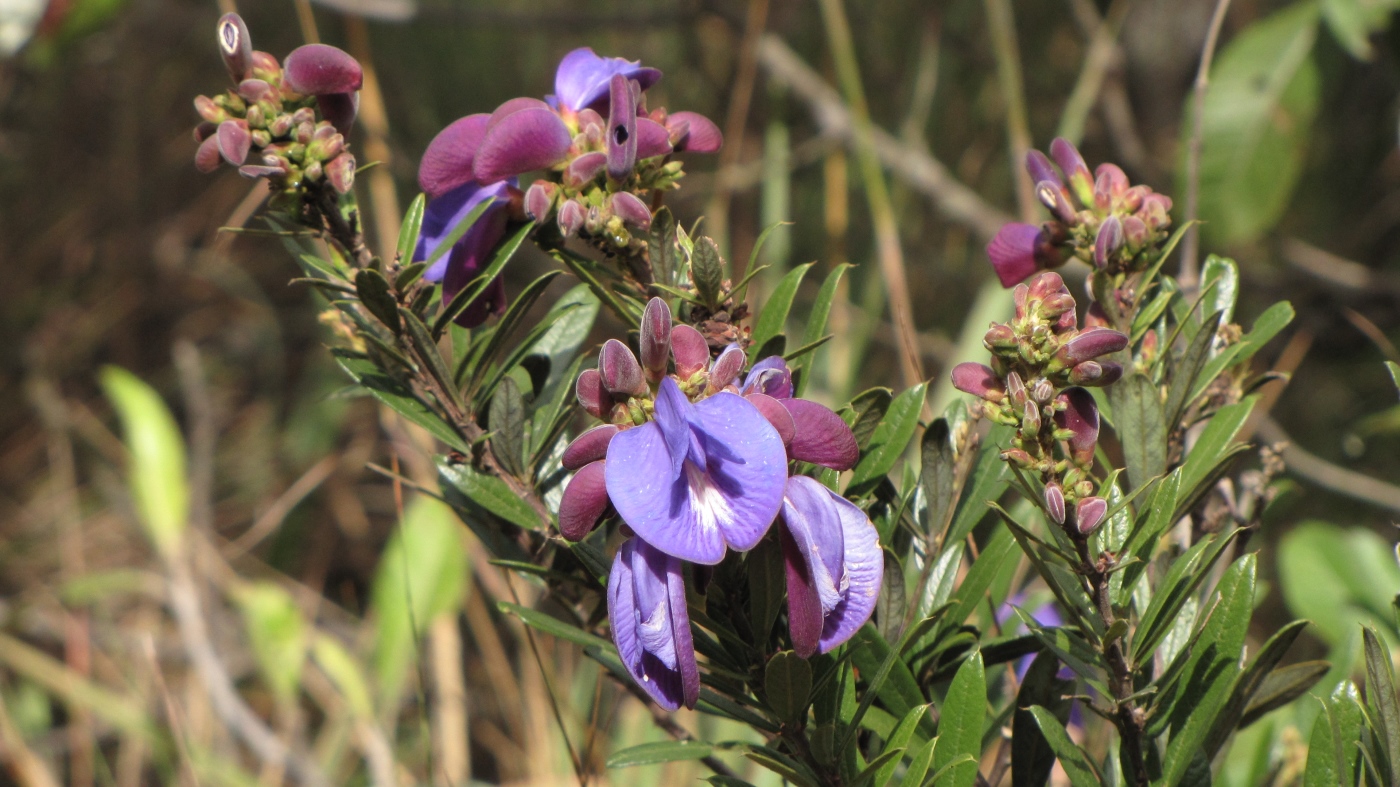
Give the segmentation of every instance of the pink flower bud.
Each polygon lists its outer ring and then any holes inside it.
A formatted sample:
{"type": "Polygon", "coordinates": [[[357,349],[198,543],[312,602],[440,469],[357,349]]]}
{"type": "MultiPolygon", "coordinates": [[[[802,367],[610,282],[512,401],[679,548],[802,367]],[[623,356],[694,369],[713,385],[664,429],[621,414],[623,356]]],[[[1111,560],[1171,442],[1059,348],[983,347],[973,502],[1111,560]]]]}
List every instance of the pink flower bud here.
{"type": "Polygon", "coordinates": [[[1030,150],[1027,154],[1025,165],[1032,181],[1036,183],[1050,182],[1057,186],[1062,186],[1063,182],[1047,156],[1038,150],[1030,150]]]}
{"type": "Polygon", "coordinates": [[[600,351],[598,366],[604,386],[610,393],[618,395],[640,395],[646,392],[647,388],[640,365],[631,350],[621,342],[615,339],[610,339],[605,343],[600,351]]]}
{"type": "Polygon", "coordinates": [[[524,206],[526,213],[533,219],[538,222],[546,220],[552,210],[554,197],[557,191],[557,186],[551,182],[536,180],[525,193],[524,206]]]}
{"type": "Polygon", "coordinates": [[[566,469],[572,471],[577,470],[590,463],[604,458],[613,436],[620,431],[618,426],[611,424],[603,424],[590,429],[577,437],[565,450],[561,458],[561,465],[566,469]]]}
{"type": "Polygon", "coordinates": [[[702,371],[709,365],[710,357],[708,344],[703,335],[692,326],[681,324],[672,328],[670,337],[671,351],[675,361],[677,375],[683,382],[698,372],[702,371]]]}
{"type": "Polygon", "coordinates": [[[1035,192],[1038,199],[1052,214],[1055,218],[1066,225],[1074,226],[1078,221],[1077,215],[1070,203],[1063,188],[1058,183],[1046,180],[1037,184],[1035,192]]]}
{"type": "Polygon", "coordinates": [[[565,184],[574,188],[579,188],[593,181],[603,170],[607,164],[607,155],[600,151],[593,151],[576,157],[567,165],[563,177],[565,184]]]}
{"type": "Polygon", "coordinates": [[[1139,251],[1148,245],[1151,239],[1149,230],[1145,222],[1133,215],[1129,215],[1122,220],[1124,241],[1128,248],[1135,252],[1139,251]]]}
{"type": "Polygon", "coordinates": [[[194,105],[199,115],[204,121],[216,124],[221,122],[227,119],[227,113],[222,109],[210,98],[203,95],[198,95],[194,100],[194,105]]]}
{"type": "Polygon", "coordinates": [[[1094,189],[1093,179],[1081,155],[1072,143],[1062,138],[1055,138],[1050,147],[1051,154],[1059,166],[1069,186],[1082,205],[1093,205],[1094,189]]]}
{"type": "Polygon", "coordinates": [[[641,363],[651,381],[659,381],[665,374],[670,352],[670,340],[672,329],[672,317],[669,307],[665,301],[658,297],[653,297],[646,306],[641,320],[639,345],[641,354],[641,363]]]}
{"type": "MultiPolygon", "coordinates": [[[[1007,390],[991,368],[979,363],[968,362],[956,365],[951,373],[952,384],[959,390],[989,401],[1000,402],[1005,398],[1007,390]]],[[[1019,377],[1015,380],[1019,384],[1019,377]]]]}
{"type": "Polygon", "coordinates": [[[1043,302],[1052,295],[1061,294],[1070,294],[1061,276],[1057,273],[1046,271],[1029,282],[1028,299],[1043,302]]]}
{"type": "Polygon", "coordinates": [[[354,156],[347,152],[343,152],[325,164],[325,173],[329,181],[338,193],[344,194],[349,192],[353,189],[356,167],[354,156]]]}
{"type": "Polygon", "coordinates": [[[588,369],[581,373],[576,383],[576,398],[585,411],[597,418],[604,418],[605,411],[610,411],[612,406],[611,396],[603,385],[601,375],[597,369],[588,369]]]}
{"type": "Polygon", "coordinates": [[[644,230],[650,227],[652,216],[650,210],[639,198],[630,192],[616,192],[610,199],[610,206],[613,213],[622,219],[625,224],[644,230]]]}
{"type": "Polygon", "coordinates": [[[1006,391],[1015,405],[1019,407],[1024,406],[1027,399],[1026,389],[1022,378],[1019,373],[1012,371],[1007,374],[1006,379],[1006,391]]]}
{"type": "Polygon", "coordinates": [[[1017,347],[1017,337],[1010,325],[998,323],[992,325],[984,336],[984,346],[991,351],[1013,349],[1017,347]]]}
{"type": "Polygon", "coordinates": [[[559,209],[557,220],[560,231],[564,237],[571,237],[577,234],[585,222],[585,215],[583,207],[576,201],[571,199],[563,202],[559,209]]]}
{"type": "Polygon", "coordinates": [[[1088,536],[1100,525],[1107,511],[1108,505],[1103,498],[1092,496],[1080,499],[1076,507],[1076,527],[1081,536],[1088,536]]]}
{"type": "Polygon", "coordinates": [[[216,135],[219,150],[224,159],[234,166],[240,166],[246,161],[251,145],[252,139],[248,129],[248,124],[243,120],[227,120],[220,124],[216,135]]]}
{"type": "Polygon", "coordinates": [[[741,370],[745,361],[745,354],[738,344],[731,344],[721,353],[712,366],[708,386],[709,390],[714,391],[721,390],[733,382],[741,370]]]}
{"type": "Polygon", "coordinates": [[[1122,368],[1119,364],[1112,362],[1086,361],[1075,366],[1070,370],[1069,379],[1070,383],[1074,385],[1097,387],[1102,387],[1117,381],[1122,376],[1122,368]]]}
{"type": "Polygon", "coordinates": [[[207,174],[217,170],[222,160],[217,136],[212,135],[205,138],[198,148],[195,157],[196,168],[201,172],[207,174]]]}
{"type": "Polygon", "coordinates": [[[1044,497],[1046,507],[1052,519],[1058,524],[1064,524],[1066,515],[1066,505],[1062,489],[1057,482],[1051,482],[1045,486],[1044,497]]]}
{"type": "Polygon", "coordinates": [[[1031,398],[1038,403],[1042,405],[1046,404],[1053,398],[1055,391],[1054,387],[1048,379],[1041,378],[1035,385],[1031,391],[1031,398]]]}
{"type": "Polygon", "coordinates": [[[1122,196],[1129,186],[1129,181],[1122,169],[1111,163],[1103,163],[1096,170],[1096,176],[1094,184],[1093,203],[1096,208],[1101,211],[1107,211],[1113,206],[1114,202],[1122,196]]]}
{"type": "Polygon", "coordinates": [[[1124,238],[1123,226],[1117,215],[1112,215],[1101,224],[1095,239],[1093,259],[1097,268],[1105,268],[1123,246],[1124,238]]]}
{"type": "Polygon", "coordinates": [[[1067,366],[1074,366],[1082,362],[1120,351],[1127,347],[1129,339],[1126,335],[1108,328],[1094,328],[1080,333],[1060,347],[1055,356],[1067,366]]]}
{"type": "Polygon", "coordinates": [[[255,50],[252,54],[251,65],[249,76],[272,82],[280,80],[282,73],[281,65],[278,59],[269,53],[255,50]]]}
{"type": "Polygon", "coordinates": [[[1028,399],[1024,405],[1022,415],[1022,424],[1021,433],[1028,439],[1038,434],[1042,425],[1042,418],[1039,405],[1035,402],[1028,399]]]}
{"type": "Polygon", "coordinates": [[[1057,409],[1054,418],[1057,427],[1068,431],[1072,434],[1068,441],[1072,457],[1076,463],[1086,466],[1093,462],[1094,455],[1100,428],[1100,421],[1096,403],[1092,395],[1082,388],[1069,388],[1058,397],[1058,401],[1066,406],[1061,410],[1057,409]]]}
{"type": "Polygon", "coordinates": [[[250,73],[253,63],[253,52],[248,29],[239,15],[235,13],[229,13],[221,17],[217,25],[216,32],[221,55],[228,71],[235,83],[244,80],[250,73]]]}

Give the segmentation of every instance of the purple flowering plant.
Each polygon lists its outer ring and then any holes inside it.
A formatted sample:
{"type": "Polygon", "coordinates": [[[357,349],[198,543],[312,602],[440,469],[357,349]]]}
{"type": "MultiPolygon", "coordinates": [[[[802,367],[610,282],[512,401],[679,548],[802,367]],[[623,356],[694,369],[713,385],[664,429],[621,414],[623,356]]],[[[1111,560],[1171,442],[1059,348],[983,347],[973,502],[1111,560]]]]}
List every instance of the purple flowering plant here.
{"type": "MultiPolygon", "coordinates": [[[[1256,558],[1242,548],[1262,519],[1274,466],[1253,477],[1249,505],[1229,492],[1248,446],[1242,431],[1258,401],[1250,359],[1293,315],[1286,302],[1263,313],[1248,332],[1233,322],[1239,272],[1233,261],[1211,256],[1198,283],[1175,281],[1162,266],[1190,222],[1172,231],[1172,201],[1107,163],[1092,172],[1075,146],[1060,138],[1025,162],[1047,220],[1005,226],[988,245],[989,274],[1011,290],[1010,313],[982,333],[986,357],[962,359],[936,382],[964,394],[942,413],[929,412],[925,386],[868,390],[833,408],[806,396],[844,266],[832,270],[812,303],[802,345],[788,342],[792,296],[754,304],[714,240],[685,229],[662,203],[684,180],[683,156],[721,148],[717,126],[697,113],[647,107],[661,71],[582,47],[561,58],[551,95],[515,98],[447,125],[426,148],[396,247],[376,256],[361,234],[349,140],[363,76],[352,57],[328,45],[303,46],[281,60],[253,50],[241,19],[221,19],[217,39],[235,88],[198,101],[196,166],[207,173],[223,162],[270,184],[269,222],[320,236],[329,252],[299,246],[302,281],[328,296],[335,358],[359,387],[437,439],[440,494],[501,567],[538,580],[551,611],[503,601],[499,610],[576,645],[661,718],[686,707],[749,727],[753,741],[642,747],[613,755],[617,763],[705,757],[720,783],[743,783],[713,752],[730,749],[800,785],[915,782],[1044,784],[1057,761],[1076,784],[1177,784],[1209,767],[1257,706],[1299,697],[1319,676],[1277,668],[1298,627],[1247,661],[1242,648],[1255,590],[1256,558]],[[526,242],[560,265],[513,294],[501,273],[526,242]],[[549,303],[550,284],[567,273],[578,283],[549,303]],[[1023,608],[1024,598],[1053,599],[1054,614],[1023,608]]],[[[783,278],[795,293],[809,266],[783,278]]]]}

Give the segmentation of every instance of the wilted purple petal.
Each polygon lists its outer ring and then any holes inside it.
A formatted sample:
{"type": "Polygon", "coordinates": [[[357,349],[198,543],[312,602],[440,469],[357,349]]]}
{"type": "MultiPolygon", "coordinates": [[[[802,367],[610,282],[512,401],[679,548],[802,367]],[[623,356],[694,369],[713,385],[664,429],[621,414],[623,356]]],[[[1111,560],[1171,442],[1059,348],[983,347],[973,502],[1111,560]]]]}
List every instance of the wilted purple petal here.
{"type": "Polygon", "coordinates": [[[597,369],[588,369],[581,372],[576,384],[576,398],[585,411],[597,418],[605,418],[612,405],[611,395],[603,385],[601,375],[597,369]]]}
{"type": "Polygon", "coordinates": [[[859,457],[859,450],[851,429],[837,414],[819,403],[803,399],[785,399],[780,401],[792,417],[796,428],[796,432],[789,449],[790,458],[839,470],[845,470],[854,467],[859,457]]]}
{"type": "Polygon", "coordinates": [[[606,510],[609,502],[605,481],[604,461],[598,460],[582,466],[570,480],[561,497],[558,517],[560,533],[569,541],[578,541],[584,538],[595,526],[606,510]]]}
{"type": "MultiPolygon", "coordinates": [[[[961,391],[998,403],[1005,397],[1006,393],[1003,383],[991,368],[983,364],[972,362],[965,362],[955,366],[951,373],[951,379],[954,387],[961,391]]],[[[1020,379],[1018,375],[1016,379],[1019,384],[1020,379]]]]}
{"type": "Polygon", "coordinates": [[[644,230],[650,227],[652,216],[651,211],[642,200],[630,192],[615,192],[610,199],[610,206],[613,213],[621,218],[625,224],[644,230]]]}
{"type": "MultiPolygon", "coordinates": [[[[484,201],[495,199],[502,200],[507,196],[508,183],[499,183],[484,187],[469,181],[443,194],[430,199],[425,211],[418,244],[414,254],[414,261],[426,260],[433,255],[438,247],[467,216],[484,201]]],[[[458,252],[455,248],[451,255],[442,255],[424,272],[423,279],[432,283],[443,281],[451,258],[458,252]]],[[[485,226],[489,214],[501,213],[499,206],[494,206],[486,211],[458,242],[459,246],[467,245],[468,237],[479,231],[477,225],[485,226]]]]}
{"type": "Polygon", "coordinates": [[[644,309],[639,334],[640,362],[653,380],[659,380],[666,370],[670,354],[672,319],[670,308],[665,301],[658,297],[653,297],[644,309]]]}
{"type": "Polygon", "coordinates": [[[705,116],[694,112],[682,111],[667,115],[666,126],[672,133],[673,148],[678,152],[699,152],[704,153],[715,152],[722,146],[723,138],[719,127],[705,116]],[[675,133],[683,123],[687,126],[684,134],[675,133]]]}
{"type": "Polygon", "coordinates": [[[791,372],[782,356],[770,356],[759,361],[752,366],[740,388],[745,393],[762,393],[777,399],[787,399],[793,396],[793,388],[791,372]]]}
{"type": "MultiPolygon", "coordinates": [[[[691,438],[680,474],[671,480],[657,470],[672,467],[672,450],[657,421],[615,435],[608,451],[607,480],[609,495],[623,520],[652,545],[683,560],[707,564],[719,563],[729,547],[745,552],[758,544],[779,510],[786,478],[786,455],[779,434],[754,406],[736,394],[718,393],[693,406],[695,420],[687,419],[691,438]],[[704,451],[704,470],[690,459],[696,449],[704,451]]],[[[662,382],[662,392],[675,383],[668,378],[662,382]]]]}
{"type": "Polygon", "coordinates": [[[219,152],[225,160],[234,166],[240,166],[246,161],[251,145],[251,137],[245,120],[227,120],[219,124],[216,135],[219,152]]]}
{"type": "Polygon", "coordinates": [[[572,142],[568,129],[560,118],[548,108],[529,108],[509,114],[487,130],[477,150],[472,164],[475,179],[483,183],[491,183],[534,170],[552,167],[564,158],[572,142]]]}
{"type": "Polygon", "coordinates": [[[605,388],[612,394],[627,395],[637,395],[646,391],[646,385],[640,364],[630,349],[617,339],[609,339],[599,351],[598,367],[605,388]]]}
{"type": "Polygon", "coordinates": [[[195,157],[195,163],[198,171],[206,174],[217,170],[222,160],[218,137],[216,133],[205,138],[198,147],[195,157]]]}
{"type": "Polygon", "coordinates": [[[1054,417],[1057,426],[1073,433],[1069,441],[1071,452],[1075,460],[1081,464],[1092,462],[1099,433],[1100,421],[1096,403],[1092,395],[1085,388],[1067,388],[1059,397],[1067,407],[1062,411],[1057,411],[1054,417]]]}
{"type": "Polygon", "coordinates": [[[659,156],[667,155],[673,152],[673,147],[670,140],[670,132],[662,125],[644,117],[639,117],[636,121],[635,135],[636,139],[636,160],[642,160],[659,156]]]}
{"type": "Polygon", "coordinates": [[[476,152],[485,135],[489,114],[479,113],[458,119],[438,133],[424,151],[418,171],[418,182],[421,189],[431,197],[435,198],[474,179],[473,164],[476,152]]]}
{"type": "Polygon", "coordinates": [[[777,431],[785,446],[789,446],[793,440],[796,429],[794,419],[781,402],[767,395],[760,393],[750,393],[744,395],[747,400],[757,408],[777,431]]]}
{"type": "Polygon", "coordinates": [[[611,629],[621,660],[634,680],[661,706],[668,710],[694,706],[698,698],[699,678],[685,601],[681,562],[660,552],[641,539],[633,538],[624,543],[615,557],[608,584],[608,609],[611,629]]]}
{"type": "Polygon", "coordinates": [[[638,61],[628,61],[622,58],[607,58],[598,56],[591,48],[580,48],[570,52],[561,61],[556,72],[555,87],[555,97],[562,108],[577,111],[587,108],[597,109],[605,102],[611,77],[615,74],[621,74],[624,78],[637,81],[644,91],[660,79],[662,72],[653,68],[642,67],[638,61]]]}
{"type": "Polygon", "coordinates": [[[561,459],[561,465],[568,470],[577,470],[588,464],[605,458],[608,446],[613,436],[619,432],[619,427],[612,424],[604,424],[592,428],[579,435],[565,450],[561,459]]]}
{"type": "Polygon", "coordinates": [[[621,181],[631,173],[637,159],[637,133],[636,98],[626,78],[620,74],[614,74],[609,83],[610,107],[607,134],[607,171],[610,178],[621,181]]]}
{"type": "Polygon", "coordinates": [[[1009,223],[1001,229],[987,247],[987,254],[998,278],[1004,287],[1011,287],[1033,274],[1041,267],[1037,262],[1035,248],[1041,229],[1033,225],[1018,223],[1009,223]]]}
{"type": "Polygon", "coordinates": [[[565,183],[577,187],[589,183],[603,171],[607,164],[607,154],[600,151],[593,151],[576,157],[566,167],[564,175],[565,183]]]}
{"type": "Polygon", "coordinates": [[[720,390],[734,381],[737,377],[746,359],[744,352],[737,344],[730,344],[716,359],[711,369],[709,383],[710,388],[714,390],[720,390]]]}
{"type": "Polygon", "coordinates": [[[676,373],[681,380],[687,380],[697,372],[704,370],[709,364],[710,357],[708,344],[703,335],[692,326],[683,324],[673,327],[671,334],[671,347],[676,366],[676,373]]]}
{"type": "Polygon", "coordinates": [[[363,75],[360,65],[351,55],[335,47],[323,44],[308,44],[297,48],[286,57],[284,65],[284,84],[293,91],[306,95],[319,95],[356,92],[362,87],[363,75]]]}
{"type": "Polygon", "coordinates": [[[217,25],[216,32],[222,58],[228,71],[235,82],[241,81],[247,77],[252,66],[252,48],[250,36],[246,25],[237,13],[227,13],[222,16],[217,25]]]}

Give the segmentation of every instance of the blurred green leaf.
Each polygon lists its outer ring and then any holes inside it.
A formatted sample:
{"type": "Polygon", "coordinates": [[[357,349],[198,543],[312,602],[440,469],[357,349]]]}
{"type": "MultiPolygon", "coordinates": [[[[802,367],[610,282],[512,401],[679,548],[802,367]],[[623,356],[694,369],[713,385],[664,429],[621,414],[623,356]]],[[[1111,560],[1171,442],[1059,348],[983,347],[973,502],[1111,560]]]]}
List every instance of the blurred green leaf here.
{"type": "Polygon", "coordinates": [[[1234,260],[1213,254],[1209,254],[1202,266],[1200,292],[1204,293],[1204,298],[1196,313],[1204,317],[1219,312],[1223,314],[1218,324],[1232,323],[1238,299],[1240,283],[1240,274],[1238,266],[1234,260]]]}
{"type": "Polygon", "coordinates": [[[462,452],[469,452],[469,447],[459,434],[431,408],[416,397],[398,381],[384,374],[372,361],[351,351],[335,348],[331,352],[346,373],[381,402],[410,421],[422,427],[450,447],[462,452]]]}
{"type": "MultiPolygon", "coordinates": [[[[837,264],[826,277],[815,299],[802,335],[801,346],[807,346],[821,340],[825,333],[832,305],[836,297],[840,283],[846,271],[853,266],[848,263],[837,264]]],[[[816,355],[811,353],[802,359],[797,368],[801,370],[794,395],[800,397],[804,394],[811,377],[816,355]]]]}
{"type": "Polygon", "coordinates": [[[1092,762],[1084,751],[1071,740],[1060,720],[1051,711],[1039,706],[1033,706],[1029,709],[1049,745],[1053,749],[1073,787],[1099,787],[1101,783],[1092,762]]]}
{"type": "Polygon", "coordinates": [[[105,366],[100,373],[101,383],[121,422],[129,455],[128,477],[136,510],[152,542],[160,553],[167,558],[173,556],[179,546],[188,521],[189,505],[189,490],[186,477],[186,458],[183,438],[173,416],[154,389],[126,370],[113,366],[105,366]]]}
{"type": "Polygon", "coordinates": [[[1390,545],[1374,533],[1358,528],[1344,529],[1324,522],[1311,521],[1302,523],[1285,534],[1280,543],[1278,557],[1279,585],[1289,608],[1294,614],[1312,620],[1322,638],[1335,646],[1345,642],[1357,626],[1390,621],[1390,601],[1400,589],[1400,569],[1393,558],[1390,545]]]}
{"type": "Polygon", "coordinates": [[[1398,391],[1400,391],[1400,365],[1392,361],[1386,361],[1385,364],[1398,391]]]}
{"type": "Polygon", "coordinates": [[[1222,465],[1245,448],[1244,444],[1234,442],[1235,437],[1248,419],[1258,401],[1258,396],[1250,396],[1239,402],[1221,408],[1212,416],[1182,465],[1182,474],[1174,512],[1176,517],[1182,516],[1211,488],[1225,469],[1222,465]]]}
{"type": "Polygon", "coordinates": [[[1364,626],[1363,633],[1367,680],[1366,689],[1366,703],[1370,723],[1380,744],[1377,750],[1379,766],[1391,776],[1400,766],[1400,702],[1397,698],[1392,655],[1373,629],[1364,626]]]}
{"type": "Polygon", "coordinates": [[[1359,694],[1354,684],[1345,680],[1323,704],[1323,713],[1317,716],[1314,722],[1303,779],[1303,787],[1348,787],[1361,783],[1361,767],[1358,742],[1362,736],[1364,717],[1359,694]]]}
{"type": "Polygon", "coordinates": [[[375,270],[366,268],[358,271],[355,277],[356,292],[361,301],[370,312],[395,334],[400,333],[403,327],[398,312],[398,305],[383,275],[375,270]]]}
{"type": "Polygon", "coordinates": [[[1251,699],[1239,722],[1239,729],[1247,727],[1272,711],[1284,706],[1301,696],[1323,679],[1335,666],[1328,660],[1315,660],[1295,663],[1276,669],[1266,675],[1251,699]]]}
{"type": "Polygon", "coordinates": [[[921,383],[895,396],[884,417],[875,428],[869,448],[864,450],[853,472],[847,489],[858,489],[885,476],[895,465],[903,454],[918,427],[918,421],[924,402],[926,383],[921,383]]]}
{"type": "Polygon", "coordinates": [[[1354,57],[1360,60],[1372,60],[1373,50],[1368,35],[1374,30],[1384,29],[1386,21],[1385,17],[1388,3],[1372,2],[1365,0],[1321,0],[1320,5],[1323,18],[1337,42],[1354,57]]]}
{"type": "Polygon", "coordinates": [[[765,668],[764,689],[769,705],[778,719],[788,724],[798,724],[805,719],[812,682],[812,670],[808,663],[791,651],[783,651],[771,656],[765,668]]]}
{"type": "Polygon", "coordinates": [[[300,610],[290,595],[278,585],[264,580],[237,589],[234,595],[243,616],[252,650],[260,670],[276,698],[285,706],[289,706],[297,696],[308,644],[306,623],[300,610]]]}
{"type": "Polygon", "coordinates": [[[366,720],[373,718],[373,705],[363,669],[353,656],[336,640],[326,635],[318,635],[312,645],[312,653],[317,664],[332,681],[356,718],[366,720]]]}
{"type": "Polygon", "coordinates": [[[932,767],[937,771],[961,756],[971,756],[972,762],[957,767],[951,773],[953,787],[970,787],[977,782],[983,731],[986,718],[987,692],[985,672],[981,652],[975,652],[962,664],[955,676],[945,698],[938,724],[938,734],[941,744],[935,753],[932,767]]]}
{"type": "MultiPolygon", "coordinates": [[[[1200,213],[1208,236],[1229,244],[1252,241],[1275,224],[1287,206],[1303,167],[1309,135],[1320,99],[1320,76],[1311,56],[1319,11],[1314,3],[1297,3],[1247,27],[1221,52],[1212,71],[1201,120],[1202,142],[1200,157],[1200,213]]],[[[1188,136],[1195,124],[1189,115],[1182,126],[1188,136]]],[[[1184,173],[1188,146],[1181,146],[1184,173]]]]}
{"type": "Polygon", "coordinates": [[[767,298],[755,322],[751,337],[750,364],[761,359],[760,354],[767,342],[779,334],[783,333],[792,304],[801,282],[814,263],[808,263],[795,267],[784,276],[767,298]]]}
{"type": "Polygon", "coordinates": [[[607,769],[615,769],[687,760],[699,760],[713,753],[714,745],[699,741],[659,741],[632,746],[613,753],[607,758],[606,765],[607,769]]]}
{"type": "Polygon", "coordinates": [[[1128,477],[1133,489],[1137,489],[1165,471],[1167,427],[1157,386],[1146,375],[1135,371],[1107,389],[1115,419],[1114,427],[1122,446],[1128,477]]]}
{"type": "Polygon", "coordinates": [[[963,624],[980,607],[985,605],[988,591],[1005,561],[1010,560],[1017,551],[1017,543],[1008,529],[998,528],[989,543],[985,544],[950,600],[954,605],[945,620],[946,625],[957,626],[963,624]]]}
{"type": "Polygon", "coordinates": [[[806,765],[771,748],[765,746],[751,745],[744,750],[744,756],[800,787],[817,787],[822,781],[806,765]]]}
{"type": "Polygon", "coordinates": [[[613,643],[584,631],[577,627],[545,613],[507,602],[498,602],[497,606],[502,612],[514,615],[533,628],[549,635],[583,647],[596,647],[615,654],[616,650],[613,643]]]}
{"type": "Polygon", "coordinates": [[[900,783],[900,787],[922,787],[937,751],[938,737],[929,740],[913,753],[908,767],[900,783]]]}
{"type": "Polygon", "coordinates": [[[417,643],[437,616],[457,608],[462,600],[467,578],[467,558],[456,518],[449,507],[435,499],[420,495],[414,498],[404,513],[400,527],[393,533],[382,555],[371,590],[371,607],[377,626],[373,659],[381,710],[393,707],[402,690],[407,671],[416,659],[417,643]]]}

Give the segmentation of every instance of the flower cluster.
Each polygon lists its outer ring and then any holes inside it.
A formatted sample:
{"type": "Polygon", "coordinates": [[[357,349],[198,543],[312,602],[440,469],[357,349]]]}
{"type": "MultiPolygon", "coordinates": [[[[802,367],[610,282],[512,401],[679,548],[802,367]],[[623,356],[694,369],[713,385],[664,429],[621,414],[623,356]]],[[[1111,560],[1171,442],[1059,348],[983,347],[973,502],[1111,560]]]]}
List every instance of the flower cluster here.
{"type": "Polygon", "coordinates": [[[339,48],[318,44],[305,45],[292,51],[282,63],[269,53],[253,50],[246,25],[236,13],[222,16],[216,29],[220,52],[236,87],[216,97],[198,96],[194,104],[203,121],[195,128],[195,139],[200,143],[194,159],[201,172],[213,172],[223,160],[250,178],[267,178],[275,190],[287,194],[324,180],[341,194],[351,190],[357,165],[346,141],[356,115],[363,71],[357,61],[339,48]]]}
{"type": "Polygon", "coordinates": [[[605,422],[579,436],[564,452],[563,465],[575,473],[561,499],[558,524],[565,539],[585,538],[611,508],[635,534],[616,555],[609,585],[609,611],[614,640],[631,675],[664,708],[693,707],[699,687],[681,571],[684,562],[708,565],[720,562],[730,549],[746,551],[758,546],[776,520],[787,566],[790,629],[796,652],[804,656],[833,648],[850,637],[871,616],[882,576],[882,557],[874,527],[862,511],[810,477],[789,474],[791,461],[848,470],[859,452],[849,427],[828,407],[793,396],[792,374],[780,357],[762,360],[741,379],[745,356],[734,344],[712,359],[705,337],[691,325],[674,325],[666,302],[654,297],[645,308],[640,333],[640,359],[623,343],[611,339],[601,348],[597,367],[580,374],[575,391],[585,411],[605,422]]]}
{"type": "Polygon", "coordinates": [[[1106,501],[1094,496],[1094,484],[1090,474],[1099,432],[1099,419],[1094,397],[1082,386],[1107,386],[1122,376],[1122,366],[1102,357],[1123,350],[1128,346],[1128,336],[1106,327],[1077,328],[1076,305],[1059,274],[1045,271],[1031,282],[1014,288],[1015,318],[1008,324],[993,324],[984,338],[984,345],[992,354],[992,366],[965,362],[952,369],[954,387],[983,399],[982,411],[989,419],[1015,429],[1003,458],[1024,470],[1038,474],[1045,485],[1046,507],[1056,522],[1086,536],[1098,525],[1106,511],[1106,501]]]}
{"type": "Polygon", "coordinates": [[[1144,185],[1131,185],[1122,169],[1111,163],[1100,164],[1092,175],[1078,150],[1064,138],[1056,138],[1049,147],[1055,163],[1038,150],[1027,154],[1026,168],[1035,184],[1035,194],[1052,214],[1052,219],[1039,226],[1015,222],[1004,226],[986,248],[996,274],[1004,286],[1011,287],[1040,270],[1056,268],[1074,256],[1112,274],[1139,271],[1154,262],[1153,249],[1167,237],[1172,200],[1144,185]]]}

